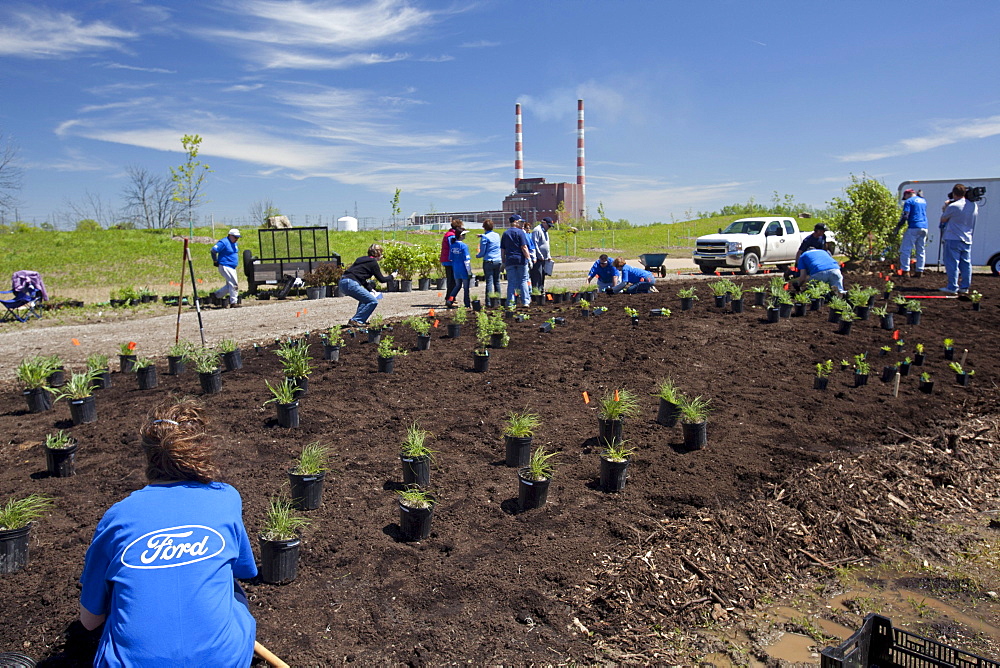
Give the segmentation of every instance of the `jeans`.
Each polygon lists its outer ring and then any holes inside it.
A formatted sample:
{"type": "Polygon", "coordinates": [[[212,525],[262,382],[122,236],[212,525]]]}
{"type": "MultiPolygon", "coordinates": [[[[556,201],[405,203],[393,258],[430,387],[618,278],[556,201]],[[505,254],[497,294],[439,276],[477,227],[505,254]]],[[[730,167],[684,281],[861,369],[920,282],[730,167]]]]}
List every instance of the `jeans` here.
{"type": "Polygon", "coordinates": [[[378,301],[376,297],[355,280],[350,278],[341,278],[339,284],[342,294],[360,302],[356,313],[352,319],[365,324],[377,307],[378,301]]]}
{"type": "Polygon", "coordinates": [[[519,291],[521,294],[522,305],[527,306],[531,304],[531,297],[528,285],[528,278],[527,265],[506,265],[506,269],[508,281],[507,288],[507,304],[512,307],[515,306],[515,291],[519,291]]]}
{"type": "Polygon", "coordinates": [[[612,288],[614,293],[618,293],[623,291],[629,294],[642,294],[649,293],[655,284],[655,277],[645,281],[636,284],[624,283],[620,283],[612,288]]]}
{"type": "Polygon", "coordinates": [[[608,288],[613,288],[614,285],[613,281],[604,281],[598,278],[597,283],[598,290],[603,292],[608,288]]]}
{"type": "Polygon", "coordinates": [[[840,270],[835,268],[825,271],[818,272],[815,274],[809,275],[809,279],[819,281],[826,282],[840,293],[844,292],[843,278],[840,270]]]}
{"type": "Polygon", "coordinates": [[[238,300],[238,285],[236,268],[226,266],[219,264],[218,269],[220,274],[227,284],[213,293],[215,296],[220,298],[228,294],[230,304],[236,304],[238,300]]]}
{"type": "Polygon", "coordinates": [[[944,240],[944,263],[948,278],[948,283],[946,290],[951,292],[966,291],[970,289],[972,269],[970,250],[972,245],[959,240],[944,240]]]}
{"type": "Polygon", "coordinates": [[[455,288],[447,295],[449,303],[455,298],[460,290],[464,288],[464,306],[467,308],[471,306],[470,297],[470,290],[471,278],[465,278],[463,279],[455,278],[455,288]]]}
{"type": "Polygon", "coordinates": [[[486,289],[487,296],[491,293],[501,293],[500,275],[502,264],[499,262],[483,261],[483,270],[485,275],[486,289]]]}
{"type": "Polygon", "coordinates": [[[532,289],[537,289],[542,292],[544,292],[545,275],[544,270],[545,260],[540,260],[533,263],[529,271],[529,276],[532,289]]]}
{"type": "Polygon", "coordinates": [[[914,271],[919,272],[923,272],[925,267],[925,249],[928,230],[925,228],[907,228],[904,232],[900,247],[900,268],[903,272],[910,270],[910,259],[911,255],[915,250],[916,258],[916,264],[914,271]]]}

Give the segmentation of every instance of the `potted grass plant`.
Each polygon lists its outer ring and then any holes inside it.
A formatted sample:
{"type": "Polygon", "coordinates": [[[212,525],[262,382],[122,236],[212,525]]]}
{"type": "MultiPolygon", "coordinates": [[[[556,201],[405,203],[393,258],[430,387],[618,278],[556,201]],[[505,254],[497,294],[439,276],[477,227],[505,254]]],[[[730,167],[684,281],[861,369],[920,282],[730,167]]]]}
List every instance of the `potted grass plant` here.
{"type": "Polygon", "coordinates": [[[339,355],[344,343],[343,334],[339,326],[332,326],[321,336],[324,346],[323,359],[329,361],[339,361],[339,355]]]}
{"type": "Polygon", "coordinates": [[[109,367],[109,359],[107,355],[97,353],[89,355],[86,359],[86,363],[87,371],[91,373],[93,380],[93,389],[108,389],[112,387],[111,373],[109,367]]]}
{"type": "Polygon", "coordinates": [[[921,320],[922,310],[922,304],[916,299],[906,301],[906,306],[907,324],[914,325],[919,325],[921,320]]]}
{"type": "Polygon", "coordinates": [[[490,318],[486,312],[476,313],[476,338],[477,344],[473,351],[473,370],[476,372],[485,372],[489,369],[490,352],[489,345],[492,331],[490,323],[490,318]]]}
{"type": "Polygon", "coordinates": [[[503,434],[505,442],[505,463],[507,467],[518,468],[526,466],[529,460],[534,432],[540,427],[541,423],[539,416],[531,412],[526,408],[523,412],[509,411],[506,416],[503,428],[503,434]]]}
{"type": "Polygon", "coordinates": [[[429,483],[430,466],[433,461],[435,452],[428,447],[427,440],[432,437],[431,433],[420,428],[419,424],[415,422],[408,427],[404,438],[400,446],[400,457],[402,469],[403,485],[426,488],[429,483]]]}
{"type": "Polygon", "coordinates": [[[779,317],[783,319],[791,318],[794,302],[792,295],[786,290],[782,289],[775,294],[775,298],[779,309],[779,317]]]}
{"type": "Polygon", "coordinates": [[[154,389],[158,384],[158,380],[155,366],[152,359],[140,356],[137,356],[133,363],[133,372],[136,374],[138,389],[143,390],[147,390],[154,389]]]}
{"type": "Polygon", "coordinates": [[[260,575],[263,582],[270,584],[282,584],[290,582],[296,578],[301,538],[301,531],[311,523],[307,518],[297,515],[289,500],[278,497],[271,497],[262,527],[258,536],[261,555],[260,575]]]}
{"type": "Polygon", "coordinates": [[[602,448],[615,441],[623,441],[623,427],[625,419],[637,415],[639,408],[638,396],[626,389],[620,388],[607,392],[598,402],[598,441],[602,448]]]}
{"type": "Polygon", "coordinates": [[[75,458],[78,448],[78,444],[76,440],[62,430],[47,435],[43,443],[43,449],[46,460],[46,469],[49,476],[61,478],[75,476],[75,458]]]}
{"type": "Polygon", "coordinates": [[[39,518],[51,507],[53,502],[51,498],[40,494],[32,494],[21,498],[9,498],[4,505],[0,507],[0,575],[14,573],[24,568],[28,564],[30,530],[34,521],[39,518]]]}
{"type": "Polygon", "coordinates": [[[277,422],[281,427],[290,428],[297,428],[299,424],[299,406],[296,393],[298,388],[293,379],[287,376],[280,382],[273,384],[265,379],[265,384],[272,395],[271,399],[265,400],[264,405],[275,402],[277,409],[277,422]]]}
{"type": "Polygon", "coordinates": [[[669,377],[660,382],[656,395],[659,399],[658,411],[656,421],[660,424],[667,427],[671,427],[675,426],[680,414],[680,406],[683,399],[683,396],[679,389],[669,377]]]}
{"type": "Polygon", "coordinates": [[[833,361],[829,359],[824,362],[820,362],[815,364],[816,373],[814,379],[814,389],[821,390],[826,390],[828,385],[829,377],[833,369],[833,361]]]}
{"type": "Polygon", "coordinates": [[[626,481],[627,471],[634,449],[628,445],[628,441],[615,441],[608,444],[600,457],[600,466],[599,475],[600,485],[603,491],[613,493],[623,491],[626,481]]]}
{"type": "Polygon", "coordinates": [[[219,365],[219,356],[216,350],[205,348],[198,348],[189,352],[189,358],[199,377],[199,383],[204,394],[215,394],[221,392],[222,382],[221,371],[219,365]]]}
{"type": "Polygon", "coordinates": [[[287,473],[290,485],[291,503],[296,510],[313,510],[319,507],[321,503],[324,478],[329,468],[329,462],[330,446],[321,444],[318,440],[304,446],[301,451],[294,467],[290,468],[287,473]]]}
{"type": "Polygon", "coordinates": [[[69,403],[72,422],[76,425],[95,422],[97,418],[96,408],[93,395],[94,383],[94,377],[92,372],[88,371],[83,373],[75,373],[71,375],[70,379],[65,385],[54,392],[55,401],[66,398],[69,403]]]}
{"type": "Polygon", "coordinates": [[[431,323],[425,317],[417,316],[412,316],[403,320],[405,325],[409,326],[416,334],[417,350],[420,351],[429,349],[431,338],[430,333],[431,323]]]}
{"type": "Polygon", "coordinates": [[[138,345],[133,341],[119,343],[119,350],[120,372],[123,373],[128,373],[132,371],[134,363],[136,359],[135,349],[138,345]]]}
{"type": "Polygon", "coordinates": [[[415,487],[411,487],[406,489],[397,491],[398,503],[400,514],[400,526],[402,540],[408,542],[424,540],[430,536],[433,513],[437,500],[429,491],[415,487]]]}
{"type": "Polygon", "coordinates": [[[956,375],[956,382],[963,387],[968,386],[970,381],[975,372],[974,370],[965,370],[959,362],[951,362],[948,366],[956,375]]]}
{"type": "Polygon", "coordinates": [[[220,351],[225,372],[242,369],[242,356],[236,340],[231,338],[221,340],[217,349],[220,351]]]}
{"type": "Polygon", "coordinates": [[[396,356],[406,356],[408,352],[395,346],[394,339],[391,335],[384,335],[379,342],[376,352],[377,354],[378,372],[383,373],[393,373],[394,369],[394,364],[396,356]]]}
{"type": "Polygon", "coordinates": [[[768,297],[766,304],[766,322],[771,324],[780,322],[780,308],[776,298],[768,297]]]}
{"type": "Polygon", "coordinates": [[[733,313],[744,313],[744,289],[742,285],[731,281],[730,282],[728,293],[730,302],[730,308],[733,313]]]}
{"type": "Polygon", "coordinates": [[[42,356],[35,356],[21,360],[17,367],[16,372],[17,379],[22,388],[22,393],[27,403],[29,412],[38,413],[52,409],[53,397],[47,382],[52,371],[52,362],[50,358],[42,356]]]}
{"type": "Polygon", "coordinates": [[[764,306],[766,298],[766,286],[762,285],[755,285],[748,289],[753,294],[754,300],[753,306],[764,306]]]}
{"type": "Polygon", "coordinates": [[[927,372],[923,372],[920,376],[918,387],[919,391],[930,395],[933,391],[934,382],[932,379],[931,374],[927,372]]]}
{"type": "Polygon", "coordinates": [[[174,376],[183,374],[194,350],[194,346],[191,342],[182,339],[169,346],[167,352],[168,370],[168,374],[174,376]]]}
{"type": "Polygon", "coordinates": [[[384,319],[380,314],[375,314],[369,321],[366,327],[367,339],[368,343],[378,344],[385,328],[384,319]]]}
{"type": "Polygon", "coordinates": [[[551,459],[556,456],[557,452],[547,453],[543,445],[532,452],[527,465],[518,470],[518,504],[521,511],[526,511],[540,507],[546,503],[549,485],[554,474],[554,464],[551,459]]]}
{"type": "Polygon", "coordinates": [[[682,311],[691,310],[693,306],[693,301],[698,299],[695,287],[686,287],[688,288],[683,288],[678,291],[678,298],[680,299],[682,311]]]}
{"type": "Polygon", "coordinates": [[[680,419],[682,426],[685,447],[690,450],[703,448],[707,443],[707,418],[710,411],[710,400],[697,396],[692,398],[685,397],[681,405],[681,412],[680,419]]]}
{"type": "Polygon", "coordinates": [[[311,362],[312,358],[309,353],[309,342],[304,339],[290,340],[281,343],[275,352],[280,360],[284,375],[292,381],[295,387],[296,398],[303,396],[308,392],[308,379],[313,369],[311,362]]]}

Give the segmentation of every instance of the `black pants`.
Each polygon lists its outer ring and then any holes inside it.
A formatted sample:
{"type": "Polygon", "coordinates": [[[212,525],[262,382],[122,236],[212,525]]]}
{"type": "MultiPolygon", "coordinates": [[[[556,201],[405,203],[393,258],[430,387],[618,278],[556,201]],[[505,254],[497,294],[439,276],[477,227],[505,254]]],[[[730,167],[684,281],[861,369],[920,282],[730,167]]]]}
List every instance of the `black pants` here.
{"type": "Polygon", "coordinates": [[[544,272],[545,260],[539,260],[533,264],[529,270],[529,275],[532,290],[537,289],[544,292],[544,288],[545,276],[544,272]]]}
{"type": "Polygon", "coordinates": [[[451,295],[454,290],[456,281],[455,280],[453,268],[451,265],[444,265],[445,272],[446,278],[446,295],[451,295]]]}

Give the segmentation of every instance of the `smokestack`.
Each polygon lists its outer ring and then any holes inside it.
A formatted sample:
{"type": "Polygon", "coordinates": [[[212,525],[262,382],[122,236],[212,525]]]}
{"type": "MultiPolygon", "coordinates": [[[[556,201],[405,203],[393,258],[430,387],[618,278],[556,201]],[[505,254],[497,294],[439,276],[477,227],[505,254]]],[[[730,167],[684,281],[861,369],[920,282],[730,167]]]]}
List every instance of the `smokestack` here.
{"type": "Polygon", "coordinates": [[[515,106],[515,166],[515,189],[522,178],[523,180],[523,160],[522,137],[522,125],[521,106],[518,102],[515,106]]]}
{"type": "Polygon", "coordinates": [[[586,211],[585,200],[585,160],[584,137],[584,103],[582,99],[578,99],[578,106],[577,135],[577,182],[580,192],[580,211],[579,216],[582,218],[586,211]]]}

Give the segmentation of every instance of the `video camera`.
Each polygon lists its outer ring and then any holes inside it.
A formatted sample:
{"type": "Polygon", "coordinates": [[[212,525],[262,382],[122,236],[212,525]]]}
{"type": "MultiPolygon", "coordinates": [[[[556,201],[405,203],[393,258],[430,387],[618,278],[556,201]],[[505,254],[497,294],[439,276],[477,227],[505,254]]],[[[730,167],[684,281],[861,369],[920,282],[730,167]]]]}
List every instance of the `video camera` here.
{"type": "Polygon", "coordinates": [[[966,190],[965,199],[970,202],[978,202],[986,195],[986,189],[983,185],[978,187],[971,187],[966,190]]]}

